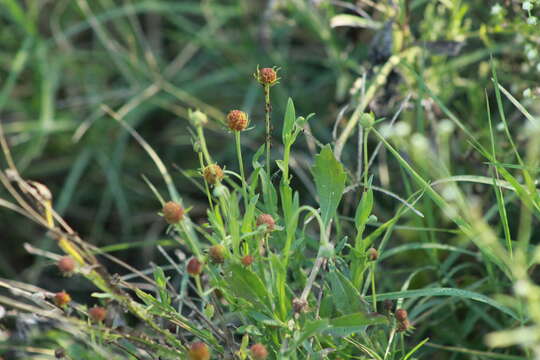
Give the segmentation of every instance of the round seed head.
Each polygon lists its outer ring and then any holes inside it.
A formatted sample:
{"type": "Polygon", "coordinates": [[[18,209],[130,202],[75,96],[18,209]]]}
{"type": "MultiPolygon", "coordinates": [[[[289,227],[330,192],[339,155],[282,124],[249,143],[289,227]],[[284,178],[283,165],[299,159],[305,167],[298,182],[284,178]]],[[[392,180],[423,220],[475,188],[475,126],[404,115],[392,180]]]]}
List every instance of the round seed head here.
{"type": "Polygon", "coordinates": [[[212,263],[217,264],[221,264],[224,262],[226,249],[223,245],[217,244],[219,245],[214,245],[209,248],[209,256],[212,263]]]}
{"type": "Polygon", "coordinates": [[[293,302],[293,308],[296,314],[297,313],[302,313],[307,311],[308,310],[308,306],[307,301],[300,298],[294,298],[292,304],[293,302]]]}
{"type": "Polygon", "coordinates": [[[106,309],[102,307],[96,306],[95,306],[90,309],[89,308],[88,314],[90,318],[93,322],[102,322],[105,320],[107,313],[106,309]]]}
{"type": "Polygon", "coordinates": [[[55,358],[60,359],[64,358],[66,355],[66,353],[64,349],[62,348],[57,348],[55,351],[55,358]]]}
{"type": "Polygon", "coordinates": [[[266,225],[266,232],[271,232],[274,230],[275,226],[275,222],[273,218],[270,214],[263,214],[259,215],[256,221],[257,226],[266,225]]]}
{"type": "Polygon", "coordinates": [[[54,296],[54,303],[59,307],[63,307],[68,304],[71,300],[71,299],[70,295],[66,292],[64,291],[63,291],[56,293],[54,296]]]}
{"type": "Polygon", "coordinates": [[[272,85],[276,83],[277,81],[277,72],[272,68],[263,68],[259,70],[258,71],[258,81],[263,85],[272,85]]]}
{"type": "Polygon", "coordinates": [[[58,261],[57,266],[58,268],[63,274],[68,275],[73,273],[76,267],[75,261],[70,257],[65,256],[67,257],[63,257],[58,261]]]}
{"type": "Polygon", "coordinates": [[[401,308],[396,310],[395,315],[396,319],[400,322],[407,320],[408,316],[408,314],[406,310],[401,308]]]}
{"type": "Polygon", "coordinates": [[[209,360],[210,358],[210,351],[208,347],[205,343],[201,342],[194,342],[190,347],[188,353],[188,359],[191,360],[209,360]]]}
{"type": "Polygon", "coordinates": [[[231,130],[236,131],[242,131],[247,128],[249,122],[248,117],[246,113],[240,110],[233,110],[228,113],[227,118],[228,125],[231,130]]]}
{"type": "Polygon", "coordinates": [[[188,262],[187,267],[187,272],[192,276],[197,276],[201,274],[203,265],[197,258],[193,258],[188,262]]]}
{"type": "Polygon", "coordinates": [[[210,184],[215,184],[219,182],[223,179],[224,175],[223,171],[219,165],[215,164],[211,164],[204,168],[203,173],[203,175],[206,181],[210,184]]]}
{"type": "Polygon", "coordinates": [[[175,202],[171,201],[165,203],[162,210],[163,216],[167,223],[170,224],[175,224],[179,222],[183,219],[184,215],[184,208],[179,204],[175,202]]]}
{"type": "Polygon", "coordinates": [[[373,248],[369,248],[367,252],[368,258],[370,261],[374,261],[377,260],[379,255],[377,249],[373,248]]]}
{"type": "Polygon", "coordinates": [[[245,255],[241,260],[242,264],[247,267],[248,266],[249,266],[253,263],[254,259],[253,256],[249,255],[245,255]]]}
{"type": "Polygon", "coordinates": [[[253,359],[258,360],[263,360],[267,359],[268,355],[268,352],[266,348],[263,344],[258,343],[253,345],[252,345],[250,349],[253,359]]]}

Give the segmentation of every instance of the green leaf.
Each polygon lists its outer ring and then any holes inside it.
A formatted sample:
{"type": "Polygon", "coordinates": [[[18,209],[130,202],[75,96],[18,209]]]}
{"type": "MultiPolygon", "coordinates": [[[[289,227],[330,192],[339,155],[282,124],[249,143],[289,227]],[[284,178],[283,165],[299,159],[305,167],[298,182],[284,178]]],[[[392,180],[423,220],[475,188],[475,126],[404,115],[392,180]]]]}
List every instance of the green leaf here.
{"type": "MultiPolygon", "coordinates": [[[[434,296],[445,296],[463,298],[481,302],[489,305],[512,317],[517,320],[520,320],[513,310],[484,295],[472,291],[452,288],[429,288],[427,289],[423,289],[393,292],[381,294],[377,294],[377,300],[379,301],[400,299],[401,298],[429,297],[434,296]]],[[[365,299],[370,302],[371,296],[369,296],[365,299]]]]}
{"type": "Polygon", "coordinates": [[[355,218],[355,225],[357,230],[359,234],[363,233],[366,224],[370,214],[371,214],[373,206],[373,192],[370,187],[366,192],[364,192],[361,199],[356,211],[355,218]]]}
{"type": "Polygon", "coordinates": [[[375,325],[388,323],[388,319],[384,316],[380,315],[368,315],[362,312],[359,312],[332,319],[329,321],[330,326],[325,332],[331,335],[344,337],[357,332],[363,331],[367,326],[371,325],[375,325]]]}
{"type": "Polygon", "coordinates": [[[327,319],[319,319],[321,320],[308,321],[304,326],[298,336],[298,338],[296,341],[297,344],[301,344],[310,337],[315,335],[328,328],[329,323],[327,319]]]}
{"type": "Polygon", "coordinates": [[[284,123],[282,133],[283,143],[287,145],[287,139],[289,136],[293,131],[296,118],[295,109],[293,101],[291,98],[289,98],[287,104],[286,110],[284,118],[284,123]]]}
{"type": "Polygon", "coordinates": [[[367,313],[367,304],[363,301],[361,296],[357,289],[353,285],[350,280],[345,277],[342,273],[336,270],[328,273],[327,275],[333,295],[335,306],[342,314],[348,314],[362,311],[367,313]]]}
{"type": "Polygon", "coordinates": [[[230,264],[226,280],[230,290],[235,296],[246,300],[254,305],[269,307],[269,297],[265,286],[260,278],[252,271],[238,264],[230,264]]]}
{"type": "Polygon", "coordinates": [[[343,191],[345,187],[346,178],[346,174],[341,163],[335,157],[331,149],[330,145],[326,145],[316,157],[314,166],[312,167],[312,171],[318,193],[322,219],[326,228],[331,219],[335,214],[338,206],[342,197],[343,191]]]}
{"type": "Polygon", "coordinates": [[[167,282],[167,278],[166,278],[162,268],[160,267],[156,267],[153,274],[157,285],[158,285],[158,289],[159,297],[161,302],[166,305],[170,305],[171,303],[171,298],[166,288],[167,282]]]}

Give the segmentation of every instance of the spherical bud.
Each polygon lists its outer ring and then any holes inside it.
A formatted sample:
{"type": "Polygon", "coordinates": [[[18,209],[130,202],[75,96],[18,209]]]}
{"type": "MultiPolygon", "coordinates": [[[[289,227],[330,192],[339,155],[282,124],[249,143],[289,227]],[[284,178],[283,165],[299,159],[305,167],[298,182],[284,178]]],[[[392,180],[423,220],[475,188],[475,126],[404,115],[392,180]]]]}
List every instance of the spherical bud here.
{"type": "Polygon", "coordinates": [[[368,258],[370,261],[374,261],[377,260],[379,255],[377,249],[376,249],[372,247],[368,249],[367,254],[368,258]]]}
{"type": "Polygon", "coordinates": [[[227,118],[228,125],[231,131],[242,131],[247,128],[249,122],[248,117],[246,113],[240,110],[233,110],[228,113],[227,118]]]}
{"type": "Polygon", "coordinates": [[[214,245],[209,248],[209,256],[212,263],[217,264],[221,264],[224,262],[226,250],[224,246],[219,244],[218,245],[214,245]]]}
{"type": "Polygon", "coordinates": [[[64,291],[63,291],[56,293],[54,296],[54,303],[59,307],[63,307],[68,304],[71,300],[71,299],[70,295],[66,292],[64,291]]]}
{"type": "Polygon", "coordinates": [[[292,304],[293,304],[293,308],[295,313],[302,313],[307,311],[308,310],[308,306],[307,301],[300,298],[294,298],[292,304]]]}
{"type": "Polygon", "coordinates": [[[263,69],[258,69],[257,76],[258,81],[263,85],[274,85],[277,81],[277,73],[275,69],[271,68],[261,68],[263,69]]]}
{"type": "Polygon", "coordinates": [[[194,342],[190,347],[188,353],[188,359],[191,360],[209,360],[210,358],[210,351],[208,347],[205,343],[201,342],[194,342]]]}
{"type": "Polygon", "coordinates": [[[398,322],[402,322],[408,319],[408,314],[406,310],[401,308],[396,310],[395,315],[396,320],[400,321],[398,322]]]}
{"type": "Polygon", "coordinates": [[[184,216],[184,208],[179,204],[175,202],[171,201],[165,203],[162,210],[163,216],[167,223],[170,224],[176,224],[180,222],[183,218],[184,216]]]}
{"type": "Polygon", "coordinates": [[[89,308],[88,314],[90,318],[93,322],[102,322],[105,320],[107,313],[106,309],[102,307],[96,306],[95,306],[90,309],[89,308]]]}
{"type": "Polygon", "coordinates": [[[223,171],[219,165],[215,164],[211,164],[204,168],[203,173],[203,175],[206,181],[210,184],[215,184],[219,182],[223,179],[224,175],[223,171]]]}
{"type": "Polygon", "coordinates": [[[268,352],[266,348],[263,344],[258,343],[253,345],[250,347],[251,354],[254,360],[263,360],[267,359],[268,355],[268,352]]]}
{"type": "Polygon", "coordinates": [[[248,266],[249,266],[253,263],[254,259],[253,256],[249,255],[245,255],[241,260],[242,264],[247,267],[248,266]]]}
{"type": "Polygon", "coordinates": [[[207,115],[199,110],[192,111],[191,108],[188,113],[189,119],[193,125],[193,126],[197,127],[206,125],[208,123],[208,119],[207,115]]]}
{"type": "Polygon", "coordinates": [[[375,123],[375,118],[373,114],[374,113],[363,113],[360,117],[359,124],[364,128],[372,128],[375,123]]]}
{"type": "Polygon", "coordinates": [[[272,216],[268,214],[260,214],[256,220],[256,224],[257,226],[266,225],[266,232],[271,232],[274,230],[275,226],[275,222],[272,216]]]}
{"type": "Polygon", "coordinates": [[[203,265],[197,258],[191,258],[187,265],[187,271],[189,275],[193,276],[197,276],[201,274],[203,265]]]}
{"type": "Polygon", "coordinates": [[[67,257],[63,257],[58,261],[57,266],[60,271],[65,275],[69,275],[73,273],[76,267],[75,261],[70,257],[65,256],[67,257]]]}

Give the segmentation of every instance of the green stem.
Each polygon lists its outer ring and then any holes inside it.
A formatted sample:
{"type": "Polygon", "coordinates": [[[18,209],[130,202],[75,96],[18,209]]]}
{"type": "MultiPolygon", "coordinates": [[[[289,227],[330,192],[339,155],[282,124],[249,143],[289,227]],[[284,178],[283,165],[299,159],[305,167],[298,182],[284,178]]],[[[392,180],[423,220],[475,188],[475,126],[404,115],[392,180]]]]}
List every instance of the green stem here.
{"type": "Polygon", "coordinates": [[[244,200],[245,209],[247,209],[248,205],[247,184],[247,180],[245,176],[244,168],[243,163],[241,148],[240,131],[235,131],[234,133],[235,137],[236,149],[238,160],[241,178],[242,186],[242,193],[244,200]]]}
{"type": "Polygon", "coordinates": [[[372,294],[373,307],[373,311],[376,312],[377,310],[377,300],[376,296],[375,279],[375,262],[374,260],[372,264],[371,275],[372,294]]]}
{"type": "Polygon", "coordinates": [[[201,149],[204,155],[207,164],[212,164],[212,161],[210,155],[208,151],[202,126],[198,126],[197,129],[197,133],[201,147],[201,149]]]}
{"type": "Polygon", "coordinates": [[[270,177],[270,159],[271,137],[271,115],[270,92],[270,85],[264,85],[265,105],[265,111],[266,133],[266,170],[269,177],[270,177]]]}

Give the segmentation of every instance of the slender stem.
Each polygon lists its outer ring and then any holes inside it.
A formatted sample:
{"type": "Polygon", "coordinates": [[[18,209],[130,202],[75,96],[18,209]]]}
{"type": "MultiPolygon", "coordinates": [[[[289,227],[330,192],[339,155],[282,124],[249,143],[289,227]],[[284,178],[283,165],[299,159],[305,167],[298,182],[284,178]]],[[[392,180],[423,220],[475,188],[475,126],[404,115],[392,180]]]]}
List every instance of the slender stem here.
{"type": "Polygon", "coordinates": [[[265,105],[265,111],[266,133],[266,170],[269,177],[270,177],[270,159],[271,137],[271,115],[270,92],[270,85],[264,85],[265,105]]]}
{"type": "Polygon", "coordinates": [[[247,180],[245,176],[244,168],[243,163],[241,148],[240,131],[234,131],[236,147],[236,149],[238,160],[241,178],[242,186],[242,193],[244,200],[245,209],[247,210],[248,203],[247,188],[247,180]]]}
{"type": "Polygon", "coordinates": [[[375,284],[375,262],[374,260],[372,264],[371,275],[372,294],[373,306],[373,311],[376,312],[377,310],[377,302],[375,284]]]}
{"type": "Polygon", "coordinates": [[[198,126],[197,128],[197,132],[202,151],[206,160],[207,164],[211,164],[212,162],[210,155],[208,151],[204,135],[203,128],[202,126],[198,126]]]}
{"type": "Polygon", "coordinates": [[[364,133],[363,146],[364,167],[363,171],[364,177],[364,187],[365,191],[367,191],[368,177],[368,168],[369,164],[368,157],[368,145],[367,147],[369,129],[365,129],[364,133]]]}

